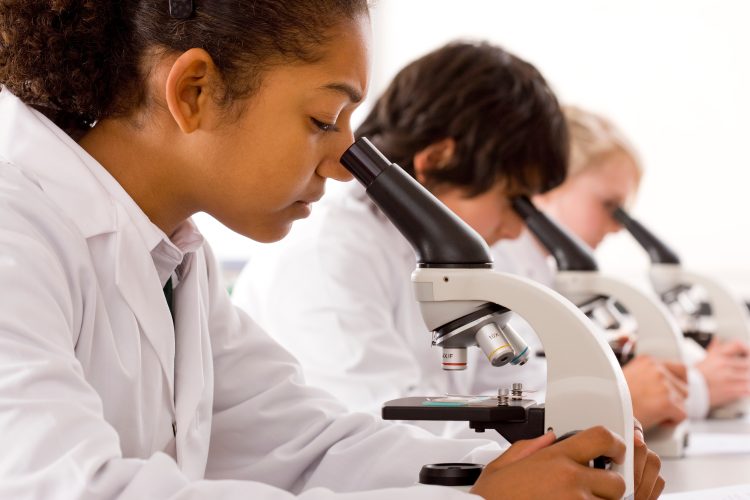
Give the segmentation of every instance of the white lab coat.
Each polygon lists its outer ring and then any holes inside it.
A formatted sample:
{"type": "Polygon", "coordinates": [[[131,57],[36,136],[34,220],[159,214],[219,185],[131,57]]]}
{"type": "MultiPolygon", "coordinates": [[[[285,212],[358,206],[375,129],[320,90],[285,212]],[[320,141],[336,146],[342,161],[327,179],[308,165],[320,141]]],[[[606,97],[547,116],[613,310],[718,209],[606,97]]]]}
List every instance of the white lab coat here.
{"type": "MultiPolygon", "coordinates": [[[[94,159],[48,120],[4,90],[0,94],[0,430],[0,499],[168,499],[291,498],[295,493],[306,499],[463,498],[467,495],[444,488],[424,487],[345,493],[413,484],[422,463],[462,460],[487,460],[499,452],[494,442],[440,440],[415,427],[382,423],[365,414],[347,414],[342,405],[324,392],[304,385],[297,363],[242,312],[231,306],[209,247],[203,242],[187,253],[177,271],[180,281],[175,290],[175,323],[173,327],[154,262],[140,231],[144,223],[107,188],[115,181],[94,159]]],[[[286,302],[292,316],[296,304],[286,302]]]]}
{"type": "MultiPolygon", "coordinates": [[[[351,184],[342,192],[328,197],[314,209],[311,218],[296,225],[288,239],[256,251],[234,285],[233,302],[247,310],[275,338],[300,360],[309,383],[325,388],[347,404],[350,409],[379,415],[383,401],[409,396],[435,396],[447,393],[470,394],[496,394],[499,386],[509,387],[514,382],[523,382],[528,389],[543,389],[546,382],[546,363],[533,355],[525,366],[492,367],[477,349],[469,349],[469,368],[462,372],[445,372],[441,365],[441,350],[430,346],[431,338],[413,293],[410,277],[416,266],[415,254],[407,241],[367,198],[361,185],[351,184]]],[[[476,436],[466,423],[424,422],[414,422],[436,433],[455,436],[476,436]]],[[[538,349],[539,341],[529,328],[524,333],[533,353],[538,349]]]]}
{"type": "MultiPolygon", "coordinates": [[[[496,261],[496,266],[507,272],[521,275],[535,280],[547,286],[554,288],[556,266],[554,260],[544,252],[531,234],[526,229],[519,238],[502,242],[495,246],[494,256],[496,261]]],[[[690,339],[685,339],[683,344],[688,360],[688,387],[689,395],[685,405],[690,418],[697,419],[707,418],[710,405],[707,383],[700,371],[692,366],[706,355],[703,349],[690,339]]]]}

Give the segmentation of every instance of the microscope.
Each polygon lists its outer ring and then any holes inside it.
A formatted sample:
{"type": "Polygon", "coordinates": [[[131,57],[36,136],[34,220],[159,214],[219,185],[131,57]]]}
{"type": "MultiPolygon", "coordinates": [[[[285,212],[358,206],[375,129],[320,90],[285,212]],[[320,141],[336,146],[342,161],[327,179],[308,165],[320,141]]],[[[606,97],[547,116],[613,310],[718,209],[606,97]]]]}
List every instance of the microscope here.
{"type": "Polygon", "coordinates": [[[538,436],[551,429],[559,436],[600,424],[622,437],[627,447],[625,463],[611,467],[626,480],[626,499],[633,495],[633,418],[630,396],[625,379],[611,350],[595,332],[591,323],[574,305],[555,292],[526,279],[493,271],[489,248],[479,235],[397,165],[392,163],[365,138],[360,138],[342,155],[341,162],[366,189],[368,196],[411,244],[419,261],[411,279],[423,317],[433,336],[432,345],[442,347],[444,369],[463,369],[467,362],[466,349],[478,345],[494,366],[524,362],[524,343],[506,322],[512,311],[522,316],[538,334],[545,350],[548,364],[546,402],[538,405],[519,394],[501,394],[475,405],[443,405],[440,398],[405,398],[386,403],[383,409],[383,419],[468,421],[475,430],[495,429],[512,442],[517,439],[538,436]]]}
{"type": "MultiPolygon", "coordinates": [[[[627,229],[648,254],[651,264],[649,275],[653,288],[664,303],[676,317],[685,336],[691,338],[705,348],[713,336],[723,340],[738,339],[750,344],[750,316],[745,303],[730,290],[719,282],[711,277],[688,271],[682,267],[679,257],[665,244],[639,222],[631,217],[624,209],[618,208],[613,213],[613,217],[627,229]]],[[[750,399],[747,398],[714,410],[711,415],[718,418],[735,418],[750,411],[750,399]]]]}
{"type": "MultiPolygon", "coordinates": [[[[600,272],[591,250],[574,235],[552,220],[537,208],[528,197],[522,196],[512,199],[513,208],[522,218],[531,232],[554,257],[557,265],[557,273],[555,277],[555,289],[575,304],[590,318],[605,331],[619,330],[625,327],[637,330],[637,352],[659,359],[685,364],[681,333],[675,320],[660,302],[621,280],[607,276],[600,272]],[[620,308],[624,308],[637,325],[627,325],[627,319],[620,308]]],[[[662,426],[649,430],[646,434],[646,440],[650,448],[663,457],[683,457],[688,434],[688,422],[683,422],[675,426],[662,426]]]]}

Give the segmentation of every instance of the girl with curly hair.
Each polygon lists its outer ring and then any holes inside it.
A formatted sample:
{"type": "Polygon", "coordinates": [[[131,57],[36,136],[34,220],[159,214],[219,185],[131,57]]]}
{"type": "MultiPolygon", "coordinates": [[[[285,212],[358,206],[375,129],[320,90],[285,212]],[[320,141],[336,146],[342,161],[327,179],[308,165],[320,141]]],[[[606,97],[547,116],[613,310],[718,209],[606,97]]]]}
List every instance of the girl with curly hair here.
{"type": "MultiPolygon", "coordinates": [[[[338,158],[353,141],[349,118],[366,93],[369,76],[369,18],[366,0],[5,0],[0,5],[0,283],[0,437],[5,449],[0,464],[0,498],[26,498],[270,498],[465,498],[466,493],[432,487],[409,487],[422,463],[497,457],[500,449],[485,440],[441,440],[413,427],[383,423],[365,414],[351,414],[328,394],[304,385],[298,364],[244,314],[231,306],[210,248],[189,216],[203,210],[238,232],[259,241],[277,241],[322,196],[326,179],[349,179],[338,158]]],[[[486,499],[527,493],[546,498],[561,489],[613,498],[621,495],[625,484],[617,474],[585,467],[589,456],[606,455],[622,460],[625,445],[607,430],[596,427],[551,447],[552,434],[516,446],[489,465],[473,488],[486,499]],[[553,479],[527,485],[523,478],[543,471],[553,479]]],[[[653,485],[657,472],[642,454],[644,484],[653,485]]]]}

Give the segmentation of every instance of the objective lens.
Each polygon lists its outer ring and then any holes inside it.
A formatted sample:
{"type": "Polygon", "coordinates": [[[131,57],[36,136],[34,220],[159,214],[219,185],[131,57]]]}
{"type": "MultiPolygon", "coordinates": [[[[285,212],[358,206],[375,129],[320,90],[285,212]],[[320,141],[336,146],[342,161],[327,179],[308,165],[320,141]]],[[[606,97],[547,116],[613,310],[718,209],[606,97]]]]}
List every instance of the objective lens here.
{"type": "Polygon", "coordinates": [[[456,348],[443,348],[443,356],[442,363],[443,369],[449,371],[464,370],[467,366],[467,355],[465,347],[460,347],[456,348]]]}
{"type": "Polygon", "coordinates": [[[510,362],[514,365],[523,365],[529,360],[529,350],[528,346],[521,336],[512,328],[510,324],[506,324],[502,327],[502,331],[506,338],[510,343],[514,353],[514,357],[510,362]]]}
{"type": "Polygon", "coordinates": [[[493,366],[503,366],[512,360],[514,356],[514,352],[510,343],[502,332],[498,328],[495,323],[487,323],[478,330],[475,336],[475,340],[493,366]]]}

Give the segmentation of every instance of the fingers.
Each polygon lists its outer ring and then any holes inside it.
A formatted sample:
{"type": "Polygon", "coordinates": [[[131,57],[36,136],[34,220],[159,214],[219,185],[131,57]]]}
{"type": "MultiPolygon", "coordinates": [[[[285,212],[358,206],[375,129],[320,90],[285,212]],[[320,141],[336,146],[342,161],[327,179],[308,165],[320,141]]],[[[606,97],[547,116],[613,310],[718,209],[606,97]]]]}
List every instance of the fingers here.
{"type": "Polygon", "coordinates": [[[639,439],[642,441],[646,440],[645,439],[644,433],[643,426],[640,421],[636,418],[634,416],[633,420],[634,428],[634,434],[635,438],[639,439]]]}
{"type": "Polygon", "coordinates": [[[596,498],[617,499],[621,499],[624,495],[626,489],[626,485],[623,477],[616,472],[598,469],[589,468],[580,472],[579,478],[582,482],[581,484],[593,494],[596,498]]]}
{"type": "Polygon", "coordinates": [[[659,476],[652,490],[650,499],[657,500],[655,499],[659,498],[665,487],[665,481],[663,477],[659,476]]]}
{"type": "Polygon", "coordinates": [[[688,394],[688,385],[686,380],[674,375],[671,369],[665,365],[665,369],[666,377],[667,382],[672,390],[677,392],[678,395],[683,399],[687,398],[688,394]]]}
{"type": "Polygon", "coordinates": [[[722,353],[726,355],[748,357],[746,356],[750,356],[750,347],[744,342],[738,339],[736,339],[720,343],[718,347],[722,353]]]}
{"type": "Polygon", "coordinates": [[[555,442],[555,434],[550,431],[539,437],[527,440],[521,440],[517,441],[496,459],[488,464],[487,467],[492,468],[502,467],[514,462],[518,461],[529,456],[535,452],[544,448],[555,442]]]}
{"type": "MultiPolygon", "coordinates": [[[[659,473],[661,465],[661,461],[655,453],[647,449],[645,464],[640,481],[636,482],[635,489],[635,500],[649,500],[654,497],[653,492],[657,487],[657,483],[660,478],[659,473]]],[[[663,490],[663,485],[661,487],[663,490]]]]}
{"type": "Polygon", "coordinates": [[[641,483],[646,465],[646,461],[649,450],[644,440],[643,434],[636,429],[634,433],[634,480],[636,487],[641,483]]]}
{"type": "Polygon", "coordinates": [[[722,360],[722,366],[728,371],[745,375],[746,377],[750,372],[750,358],[731,356],[733,357],[728,357],[722,360]]]}
{"type": "Polygon", "coordinates": [[[624,462],[626,448],[625,443],[616,435],[601,425],[584,430],[562,442],[557,443],[553,446],[578,463],[587,466],[591,460],[600,456],[610,457],[617,464],[624,462]]]}
{"type": "Polygon", "coordinates": [[[681,363],[668,361],[664,361],[663,364],[668,371],[672,375],[679,380],[687,384],[687,368],[685,364],[681,363]]]}

